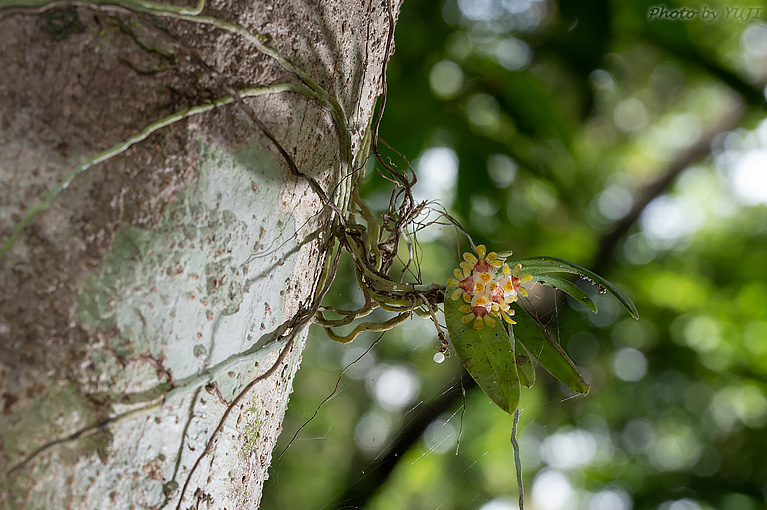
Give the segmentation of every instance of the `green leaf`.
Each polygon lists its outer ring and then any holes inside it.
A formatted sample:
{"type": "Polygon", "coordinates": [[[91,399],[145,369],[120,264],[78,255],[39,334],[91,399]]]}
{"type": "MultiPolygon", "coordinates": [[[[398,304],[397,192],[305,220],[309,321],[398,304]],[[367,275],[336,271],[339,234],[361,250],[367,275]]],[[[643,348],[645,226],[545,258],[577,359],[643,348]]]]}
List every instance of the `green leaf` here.
{"type": "Polygon", "coordinates": [[[521,343],[547,371],[574,391],[586,395],[589,391],[589,385],[584,381],[583,376],[572,361],[546,328],[532,315],[520,306],[514,317],[516,323],[511,329],[516,342],[521,343]]]}
{"type": "Polygon", "coordinates": [[[585,306],[594,313],[597,313],[597,308],[595,304],[582,289],[572,282],[568,280],[554,276],[546,275],[535,275],[533,281],[558,289],[566,293],[585,306]]]}
{"type": "MultiPolygon", "coordinates": [[[[500,319],[496,319],[496,326],[491,328],[486,323],[480,331],[473,328],[473,321],[465,324],[460,320],[465,314],[458,309],[465,303],[462,299],[454,300],[449,297],[455,289],[447,288],[444,306],[446,322],[453,346],[467,371],[492,401],[507,413],[512,414],[518,409],[521,388],[513,345],[509,336],[500,319]]],[[[525,383],[532,384],[525,370],[525,383]]]]}
{"type": "Polygon", "coordinates": [[[517,371],[521,384],[527,388],[531,388],[534,384],[536,379],[535,370],[533,363],[533,358],[525,346],[520,341],[514,345],[516,357],[515,358],[517,367],[517,371]]]}
{"type": "Polygon", "coordinates": [[[581,266],[565,260],[553,257],[533,257],[507,261],[512,268],[517,263],[521,264],[524,272],[533,276],[534,280],[542,276],[549,276],[553,273],[566,273],[575,274],[595,285],[601,294],[608,293],[614,297],[630,313],[633,318],[638,319],[639,315],[637,310],[631,299],[622,291],[610,282],[589,270],[581,266]]]}

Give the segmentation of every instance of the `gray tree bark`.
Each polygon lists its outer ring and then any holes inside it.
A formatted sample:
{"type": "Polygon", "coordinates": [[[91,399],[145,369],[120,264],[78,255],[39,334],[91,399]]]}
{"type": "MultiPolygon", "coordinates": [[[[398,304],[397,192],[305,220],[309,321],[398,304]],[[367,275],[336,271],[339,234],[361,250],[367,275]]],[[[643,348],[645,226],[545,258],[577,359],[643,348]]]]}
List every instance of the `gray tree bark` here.
{"type": "Polygon", "coordinates": [[[313,177],[337,205],[344,207],[344,190],[382,85],[381,74],[389,29],[389,14],[381,2],[352,0],[212,1],[200,14],[245,27],[259,39],[197,19],[84,3],[59,3],[56,9],[22,10],[0,1],[0,263],[0,508],[256,508],[304,343],[303,326],[316,293],[331,234],[332,211],[291,165],[313,177]],[[286,89],[299,85],[314,92],[312,81],[339,102],[344,127],[326,103],[286,89]],[[232,91],[289,84],[240,94],[232,91]],[[290,61],[307,74],[292,72],[290,61]]]}

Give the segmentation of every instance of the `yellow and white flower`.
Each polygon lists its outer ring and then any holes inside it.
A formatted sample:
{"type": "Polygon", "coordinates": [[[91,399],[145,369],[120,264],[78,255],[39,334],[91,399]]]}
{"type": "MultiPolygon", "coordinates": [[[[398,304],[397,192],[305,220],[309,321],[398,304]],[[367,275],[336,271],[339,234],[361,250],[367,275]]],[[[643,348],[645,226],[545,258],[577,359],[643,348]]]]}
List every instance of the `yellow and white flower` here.
{"type": "Polygon", "coordinates": [[[480,330],[486,323],[490,328],[495,327],[495,319],[500,319],[512,324],[516,323],[512,319],[514,312],[509,305],[516,300],[519,294],[526,296],[528,292],[520,285],[533,278],[527,274],[521,275],[522,265],[518,263],[513,271],[496,252],[487,253],[485,245],[478,245],[476,257],[473,253],[464,253],[460,268],[454,271],[455,278],[448,279],[447,286],[455,289],[449,298],[456,300],[462,297],[466,303],[458,309],[467,315],[462,317],[462,322],[466,324],[473,321],[473,328],[480,330]],[[497,278],[498,269],[501,269],[499,278],[497,278]]]}

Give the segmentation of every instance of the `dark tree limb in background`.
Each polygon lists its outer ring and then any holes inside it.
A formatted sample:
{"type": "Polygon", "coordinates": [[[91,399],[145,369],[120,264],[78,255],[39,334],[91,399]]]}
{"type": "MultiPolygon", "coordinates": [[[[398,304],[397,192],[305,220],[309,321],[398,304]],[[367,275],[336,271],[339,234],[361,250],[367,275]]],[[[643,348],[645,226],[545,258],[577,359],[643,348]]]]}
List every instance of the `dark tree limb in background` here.
{"type": "Polygon", "coordinates": [[[406,425],[398,431],[387,451],[381,454],[372,462],[357,455],[351,473],[353,478],[347,485],[346,491],[337,499],[333,508],[338,510],[360,508],[365,508],[367,504],[375,495],[379,488],[383,486],[399,462],[418,441],[428,426],[439,416],[456,408],[462,400],[463,393],[461,388],[467,391],[476,387],[475,381],[461,368],[461,380],[460,384],[451,383],[438,397],[420,406],[407,418],[403,421],[406,425]]]}
{"type": "Polygon", "coordinates": [[[735,72],[725,67],[704,52],[686,37],[675,37],[666,32],[648,29],[652,26],[648,23],[648,28],[644,34],[644,38],[651,44],[668,53],[683,63],[695,65],[705,72],[717,79],[741,96],[746,103],[753,107],[762,108],[765,104],[765,97],[762,89],[747,81],[735,72]]]}
{"type": "Polygon", "coordinates": [[[679,176],[694,163],[701,160],[711,153],[711,146],[717,137],[736,127],[744,118],[746,111],[744,107],[740,106],[734,109],[696,143],[670,163],[667,168],[659,173],[659,177],[637,192],[631,209],[622,219],[615,223],[611,230],[600,239],[599,248],[591,265],[592,270],[602,275],[612,259],[613,253],[620,240],[624,238],[636,223],[650,202],[669,189],[679,176]]]}

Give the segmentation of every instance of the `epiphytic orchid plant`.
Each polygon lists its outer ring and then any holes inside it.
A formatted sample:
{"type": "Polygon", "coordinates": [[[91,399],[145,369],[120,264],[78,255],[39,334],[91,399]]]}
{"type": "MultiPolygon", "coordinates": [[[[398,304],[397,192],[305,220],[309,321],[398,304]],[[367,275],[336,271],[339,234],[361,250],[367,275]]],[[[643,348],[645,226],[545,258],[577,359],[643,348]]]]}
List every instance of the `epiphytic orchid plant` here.
{"type": "Polygon", "coordinates": [[[522,307],[518,307],[519,313],[510,306],[518,301],[518,295],[528,295],[523,282],[532,281],[559,289],[583,304],[592,312],[597,313],[596,305],[580,287],[563,277],[563,273],[575,274],[597,286],[600,292],[612,294],[636,319],[638,314],[634,304],[621,290],[587,269],[561,259],[546,257],[506,260],[511,254],[488,253],[484,245],[478,245],[475,254],[465,253],[459,269],[454,270],[455,278],[448,279],[444,307],[445,318],[454,349],[468,372],[492,401],[509,414],[514,414],[519,405],[521,386],[531,387],[535,381],[534,360],[575,392],[582,394],[588,393],[589,388],[580,372],[556,340],[537,318],[522,307]]]}

